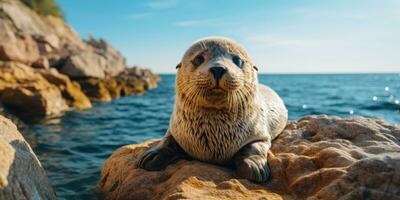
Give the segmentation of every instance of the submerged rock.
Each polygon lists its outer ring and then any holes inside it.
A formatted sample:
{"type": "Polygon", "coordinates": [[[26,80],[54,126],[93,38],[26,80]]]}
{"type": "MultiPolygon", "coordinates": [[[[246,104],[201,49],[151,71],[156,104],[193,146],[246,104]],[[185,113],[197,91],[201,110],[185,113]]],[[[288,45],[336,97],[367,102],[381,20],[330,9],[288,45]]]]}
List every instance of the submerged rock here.
{"type": "Polygon", "coordinates": [[[400,199],[400,172],[398,168],[400,164],[400,127],[396,125],[391,125],[379,120],[359,117],[355,118],[345,118],[322,116],[311,116],[289,123],[281,135],[274,140],[269,155],[269,164],[273,178],[267,184],[257,184],[238,178],[233,170],[197,161],[190,161],[182,160],[168,167],[162,171],[151,172],[136,168],[136,160],[143,151],[157,143],[157,141],[152,141],[137,145],[130,145],[122,147],[112,154],[106,161],[102,170],[99,186],[105,199],[263,199],[352,199],[400,199]]]}
{"type": "Polygon", "coordinates": [[[9,200],[20,200],[43,199],[56,199],[55,194],[43,169],[39,161],[29,145],[18,131],[15,125],[9,120],[0,115],[0,195],[0,199],[9,200]]]}

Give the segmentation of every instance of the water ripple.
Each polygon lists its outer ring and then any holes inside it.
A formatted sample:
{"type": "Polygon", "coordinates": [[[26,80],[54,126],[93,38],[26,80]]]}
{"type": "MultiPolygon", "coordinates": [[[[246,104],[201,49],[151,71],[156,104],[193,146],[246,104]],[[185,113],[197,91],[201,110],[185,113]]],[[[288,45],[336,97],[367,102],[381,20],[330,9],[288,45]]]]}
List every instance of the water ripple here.
{"type": "MultiPolygon", "coordinates": [[[[142,142],[146,140],[161,137],[167,131],[169,119],[173,109],[175,76],[171,75],[164,75],[158,88],[150,91],[145,95],[139,96],[124,97],[109,103],[96,103],[92,109],[81,111],[70,112],[60,117],[39,120],[32,119],[24,133],[29,142],[33,145],[34,149],[46,170],[57,193],[58,199],[98,199],[95,188],[98,181],[100,170],[104,161],[114,151],[123,145],[142,142]]],[[[383,118],[393,123],[400,123],[400,83],[400,76],[393,74],[366,74],[362,75],[264,75],[259,76],[260,82],[268,84],[280,94],[288,108],[290,119],[295,119],[305,115],[316,114],[325,114],[343,116],[360,115],[383,118]]]]}

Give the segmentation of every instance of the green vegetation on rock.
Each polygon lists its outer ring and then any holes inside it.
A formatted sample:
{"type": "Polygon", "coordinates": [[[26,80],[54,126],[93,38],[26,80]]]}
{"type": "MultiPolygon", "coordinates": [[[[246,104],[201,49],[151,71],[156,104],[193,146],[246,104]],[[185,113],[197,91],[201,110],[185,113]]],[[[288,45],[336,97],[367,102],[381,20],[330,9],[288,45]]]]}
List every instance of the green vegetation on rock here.
{"type": "Polygon", "coordinates": [[[50,15],[62,18],[64,18],[64,15],[62,10],[55,0],[22,0],[22,2],[31,8],[38,13],[44,15],[50,15]]]}

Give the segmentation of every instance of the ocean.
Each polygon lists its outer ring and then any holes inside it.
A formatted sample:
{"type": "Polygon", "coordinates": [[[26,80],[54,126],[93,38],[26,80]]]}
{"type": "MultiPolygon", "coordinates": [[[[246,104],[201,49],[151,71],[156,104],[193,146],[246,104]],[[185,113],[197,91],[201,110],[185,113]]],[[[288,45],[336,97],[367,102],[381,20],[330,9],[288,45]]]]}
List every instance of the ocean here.
{"type": "MultiPolygon", "coordinates": [[[[26,126],[22,131],[43,165],[57,194],[58,199],[98,199],[96,187],[104,160],[109,157],[112,152],[123,145],[138,143],[151,139],[162,137],[167,129],[170,115],[173,107],[175,75],[161,75],[161,81],[157,88],[149,91],[143,96],[132,96],[120,98],[109,103],[95,103],[92,109],[68,112],[61,116],[43,119],[35,119],[25,120],[26,126]]],[[[293,74],[281,75],[259,75],[259,81],[272,87],[283,99],[289,111],[289,119],[294,120],[306,115],[326,114],[347,117],[359,115],[378,118],[382,118],[391,123],[400,123],[400,74],[307,74],[297,75],[293,74]]]]}

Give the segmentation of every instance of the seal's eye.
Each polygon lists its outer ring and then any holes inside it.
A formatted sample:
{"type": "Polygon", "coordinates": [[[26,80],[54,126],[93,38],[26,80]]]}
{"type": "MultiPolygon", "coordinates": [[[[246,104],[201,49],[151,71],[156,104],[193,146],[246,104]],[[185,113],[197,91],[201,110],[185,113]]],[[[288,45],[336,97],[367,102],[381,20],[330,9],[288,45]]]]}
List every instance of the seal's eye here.
{"type": "Polygon", "coordinates": [[[205,59],[204,59],[203,55],[198,55],[192,60],[192,64],[197,67],[201,65],[203,63],[205,59]]]}
{"type": "Polygon", "coordinates": [[[240,57],[235,55],[235,56],[232,57],[232,60],[234,64],[241,68],[243,64],[243,61],[240,57]]]}

